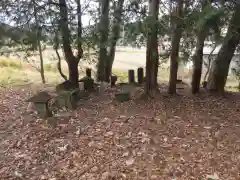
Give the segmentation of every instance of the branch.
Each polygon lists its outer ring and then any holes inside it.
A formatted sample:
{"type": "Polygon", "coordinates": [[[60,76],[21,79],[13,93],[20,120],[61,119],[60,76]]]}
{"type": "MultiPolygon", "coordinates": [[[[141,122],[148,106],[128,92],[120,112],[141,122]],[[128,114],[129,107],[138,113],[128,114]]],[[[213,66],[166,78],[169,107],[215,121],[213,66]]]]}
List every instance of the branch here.
{"type": "Polygon", "coordinates": [[[61,63],[61,58],[57,49],[56,47],[55,50],[56,54],[58,58],[58,60],[57,67],[60,74],[62,78],[66,81],[68,80],[66,75],[62,72],[61,63]]]}
{"type": "Polygon", "coordinates": [[[207,72],[206,72],[204,77],[204,81],[206,81],[207,76],[210,70],[211,65],[211,61],[212,61],[211,57],[217,46],[217,43],[215,43],[213,48],[209,55],[208,56],[208,63],[207,72]]]}
{"type": "Polygon", "coordinates": [[[41,70],[36,66],[31,63],[27,58],[27,56],[24,56],[24,60],[32,67],[39,72],[41,72],[41,70]]]}
{"type": "MultiPolygon", "coordinates": [[[[54,29],[55,36],[54,39],[54,44],[53,49],[54,49],[56,54],[58,58],[58,62],[57,65],[58,70],[62,78],[66,81],[68,80],[67,76],[62,72],[61,63],[61,58],[58,51],[59,46],[59,42],[58,29],[54,29]]],[[[53,26],[53,22],[51,18],[51,22],[53,26]]]]}

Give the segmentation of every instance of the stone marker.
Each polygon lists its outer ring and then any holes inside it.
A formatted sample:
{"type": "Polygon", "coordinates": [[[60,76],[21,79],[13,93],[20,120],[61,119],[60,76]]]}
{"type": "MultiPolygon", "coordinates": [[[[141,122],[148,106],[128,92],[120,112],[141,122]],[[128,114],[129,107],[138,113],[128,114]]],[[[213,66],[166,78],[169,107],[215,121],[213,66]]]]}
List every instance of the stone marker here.
{"type": "Polygon", "coordinates": [[[131,83],[135,83],[135,76],[134,71],[135,70],[131,69],[129,70],[128,71],[128,79],[129,85],[131,83]]]}
{"type": "Polygon", "coordinates": [[[29,102],[33,102],[39,115],[42,117],[51,117],[52,115],[52,113],[49,108],[49,102],[51,98],[51,97],[47,92],[44,91],[40,92],[35,95],[26,101],[29,102]]]}
{"type": "Polygon", "coordinates": [[[81,82],[83,82],[84,86],[84,90],[89,91],[93,91],[94,89],[94,80],[93,79],[88,77],[89,76],[86,76],[82,78],[78,81],[81,82]]]}
{"type": "Polygon", "coordinates": [[[122,102],[127,101],[131,99],[131,95],[134,87],[133,86],[132,84],[124,83],[120,83],[120,92],[116,93],[115,96],[118,101],[122,102]]]}
{"type": "Polygon", "coordinates": [[[91,78],[91,68],[86,68],[86,76],[90,78],[91,78]]]}
{"type": "Polygon", "coordinates": [[[111,87],[115,86],[116,85],[117,77],[116,75],[112,75],[110,80],[111,82],[111,87]]]}
{"type": "Polygon", "coordinates": [[[78,96],[78,94],[80,90],[78,89],[73,89],[75,90],[63,91],[58,92],[57,101],[58,105],[61,107],[66,107],[70,109],[75,109],[77,107],[77,103],[79,99],[78,96]]]}
{"type": "Polygon", "coordinates": [[[203,81],[202,84],[203,88],[207,88],[207,81],[203,81]]]}
{"type": "Polygon", "coordinates": [[[143,84],[144,80],[144,73],[143,68],[139,68],[137,69],[137,73],[138,77],[137,75],[138,80],[138,84],[143,84]]]}

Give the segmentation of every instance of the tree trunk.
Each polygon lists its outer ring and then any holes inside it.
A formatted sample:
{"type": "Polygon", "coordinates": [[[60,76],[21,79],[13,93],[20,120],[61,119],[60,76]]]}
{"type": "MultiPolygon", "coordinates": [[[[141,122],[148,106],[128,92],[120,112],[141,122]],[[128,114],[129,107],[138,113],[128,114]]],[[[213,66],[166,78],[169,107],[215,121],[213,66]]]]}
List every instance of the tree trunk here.
{"type": "Polygon", "coordinates": [[[101,16],[99,24],[99,28],[100,44],[99,58],[97,68],[97,80],[100,81],[106,81],[107,78],[105,77],[106,71],[106,62],[108,61],[107,48],[108,39],[109,25],[109,8],[110,0],[102,0],[101,3],[101,16]]]}
{"type": "Polygon", "coordinates": [[[240,20],[239,22],[240,16],[240,4],[238,3],[237,3],[232,17],[230,22],[226,36],[219,52],[216,59],[214,60],[209,74],[208,81],[208,90],[214,92],[223,93],[227,78],[228,74],[229,68],[230,63],[233,56],[236,48],[240,41],[240,20]]]}
{"type": "Polygon", "coordinates": [[[207,70],[204,76],[204,81],[205,83],[210,70],[213,57],[212,56],[213,52],[214,52],[217,46],[217,44],[215,44],[215,45],[208,56],[208,59],[207,70]]]}
{"type": "Polygon", "coordinates": [[[150,25],[149,30],[147,36],[147,42],[146,61],[146,75],[145,90],[145,94],[148,96],[154,96],[154,92],[156,91],[157,85],[157,76],[158,68],[155,67],[158,66],[158,20],[159,0],[149,0],[149,17],[150,25]]]}
{"type": "Polygon", "coordinates": [[[40,72],[43,85],[44,84],[46,83],[44,72],[44,67],[43,60],[42,49],[40,40],[41,34],[40,30],[39,23],[37,16],[36,7],[35,1],[33,1],[34,5],[33,4],[34,10],[34,15],[36,27],[36,37],[39,54],[40,58],[40,72]]]}
{"type": "Polygon", "coordinates": [[[42,82],[43,83],[45,84],[46,82],[44,72],[44,67],[43,60],[42,49],[41,44],[39,40],[37,40],[38,42],[38,46],[40,58],[40,71],[42,82]]]}
{"type": "MultiPolygon", "coordinates": [[[[72,86],[75,87],[79,87],[78,82],[78,75],[79,77],[78,70],[78,65],[80,58],[74,56],[71,46],[70,36],[71,38],[71,36],[68,25],[68,15],[66,1],[64,0],[59,0],[60,6],[60,28],[62,37],[63,49],[66,60],[68,65],[69,71],[69,80],[72,86]]],[[[79,36],[78,38],[80,38],[79,36]]]]}
{"type": "Polygon", "coordinates": [[[203,54],[204,42],[207,35],[207,31],[208,29],[206,25],[205,24],[199,32],[198,31],[197,39],[197,43],[195,52],[193,56],[193,66],[192,83],[192,93],[194,94],[199,92],[200,86],[201,77],[202,71],[203,58],[203,54]]]}
{"type": "Polygon", "coordinates": [[[106,80],[108,80],[112,73],[112,66],[114,61],[116,48],[116,44],[118,39],[119,39],[120,33],[120,26],[122,18],[122,13],[124,0],[118,0],[118,3],[116,9],[115,7],[114,16],[114,20],[112,30],[112,34],[110,38],[110,44],[108,56],[108,60],[106,64],[106,69],[105,73],[106,80]]]}
{"type": "Polygon", "coordinates": [[[173,34],[171,45],[170,65],[170,73],[169,82],[168,93],[171,94],[175,94],[176,92],[176,84],[178,68],[179,49],[181,36],[182,36],[182,28],[181,30],[182,23],[183,5],[183,0],[179,0],[178,2],[176,16],[177,20],[174,22],[176,22],[173,34]]]}
{"type": "Polygon", "coordinates": [[[82,18],[81,4],[81,0],[76,0],[77,2],[77,7],[78,21],[77,36],[77,56],[76,56],[78,61],[82,58],[83,54],[82,43],[82,21],[81,16],[82,18]]]}
{"type": "Polygon", "coordinates": [[[69,80],[73,88],[79,88],[78,77],[79,77],[78,66],[78,62],[74,59],[69,61],[68,62],[69,76],[69,80]]]}

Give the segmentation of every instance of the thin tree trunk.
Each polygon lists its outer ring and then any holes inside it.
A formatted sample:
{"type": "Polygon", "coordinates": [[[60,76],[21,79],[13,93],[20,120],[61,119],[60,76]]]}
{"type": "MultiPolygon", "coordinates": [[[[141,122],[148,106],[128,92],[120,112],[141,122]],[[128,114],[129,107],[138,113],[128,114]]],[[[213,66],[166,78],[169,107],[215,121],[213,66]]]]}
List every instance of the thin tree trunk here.
{"type": "Polygon", "coordinates": [[[211,57],[217,46],[217,44],[216,44],[208,56],[208,63],[207,70],[204,76],[204,81],[206,81],[208,75],[210,70],[212,61],[212,57],[211,57]]]}
{"type": "Polygon", "coordinates": [[[34,15],[36,26],[36,37],[39,54],[40,58],[40,71],[42,82],[44,85],[46,82],[44,72],[44,66],[43,59],[42,50],[41,43],[39,38],[41,37],[41,33],[39,29],[40,28],[39,26],[39,22],[37,17],[36,6],[35,1],[33,1],[34,5],[33,8],[34,6],[34,15]]]}
{"type": "Polygon", "coordinates": [[[206,38],[208,29],[206,25],[202,27],[198,33],[197,38],[197,43],[195,52],[193,56],[193,66],[192,83],[192,93],[194,94],[199,92],[200,86],[201,77],[202,71],[203,58],[203,54],[204,42],[206,38]]]}
{"type": "Polygon", "coordinates": [[[182,28],[181,30],[182,23],[183,5],[183,0],[180,0],[178,1],[176,17],[177,19],[174,30],[171,45],[170,65],[170,73],[169,82],[168,93],[171,94],[175,94],[176,92],[176,84],[178,68],[179,50],[181,35],[182,37],[182,28]]]}
{"type": "Polygon", "coordinates": [[[81,16],[82,18],[81,4],[81,0],[76,0],[77,2],[77,13],[78,21],[77,36],[77,57],[78,61],[82,58],[83,54],[82,43],[82,21],[81,16]]]}
{"type": "Polygon", "coordinates": [[[108,78],[105,77],[106,72],[105,67],[106,69],[106,61],[108,61],[107,50],[108,37],[109,29],[109,10],[110,0],[102,0],[101,5],[101,16],[99,24],[99,28],[100,44],[99,58],[97,66],[97,80],[100,81],[104,81],[108,78]]]}
{"type": "Polygon", "coordinates": [[[112,34],[110,38],[110,46],[108,56],[108,61],[106,65],[106,73],[105,75],[106,79],[105,79],[108,83],[109,81],[110,77],[112,73],[112,66],[114,61],[116,48],[116,44],[118,39],[119,39],[120,33],[120,26],[122,18],[122,13],[124,0],[119,0],[116,8],[114,14],[114,20],[112,30],[112,34]]]}
{"type": "Polygon", "coordinates": [[[236,48],[240,41],[240,20],[239,22],[240,16],[240,4],[238,3],[237,3],[232,17],[230,22],[226,36],[219,52],[216,59],[214,60],[209,74],[208,81],[208,90],[214,92],[223,93],[227,78],[229,69],[229,66],[233,56],[236,48]]]}
{"type": "Polygon", "coordinates": [[[46,82],[44,72],[44,67],[43,60],[42,49],[41,44],[39,40],[37,40],[38,42],[38,46],[40,58],[40,71],[42,82],[43,83],[45,84],[46,82]]]}
{"type": "Polygon", "coordinates": [[[146,75],[145,90],[145,94],[148,96],[153,97],[157,87],[157,75],[158,69],[156,69],[156,65],[158,67],[158,21],[159,1],[160,0],[149,0],[149,15],[150,25],[147,37],[147,42],[146,61],[146,75]]]}

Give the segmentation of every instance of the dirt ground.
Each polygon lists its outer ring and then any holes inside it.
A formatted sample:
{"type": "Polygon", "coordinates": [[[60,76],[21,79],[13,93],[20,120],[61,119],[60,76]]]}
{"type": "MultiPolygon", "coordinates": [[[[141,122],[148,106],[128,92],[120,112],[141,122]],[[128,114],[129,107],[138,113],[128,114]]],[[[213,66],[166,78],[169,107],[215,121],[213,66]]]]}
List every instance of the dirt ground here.
{"type": "Polygon", "coordinates": [[[207,179],[236,180],[240,179],[240,94],[227,94],[226,98],[213,96],[204,93],[194,96],[189,95],[167,96],[161,93],[153,100],[148,102],[141,100],[136,100],[123,103],[119,103],[114,100],[112,91],[98,96],[94,95],[76,110],[62,113],[57,117],[50,119],[58,122],[55,127],[49,125],[44,119],[40,119],[35,113],[29,114],[26,110],[28,105],[25,101],[34,91],[29,87],[6,89],[0,89],[0,114],[0,180],[15,180],[19,179],[30,180],[174,180],[207,179]]]}

